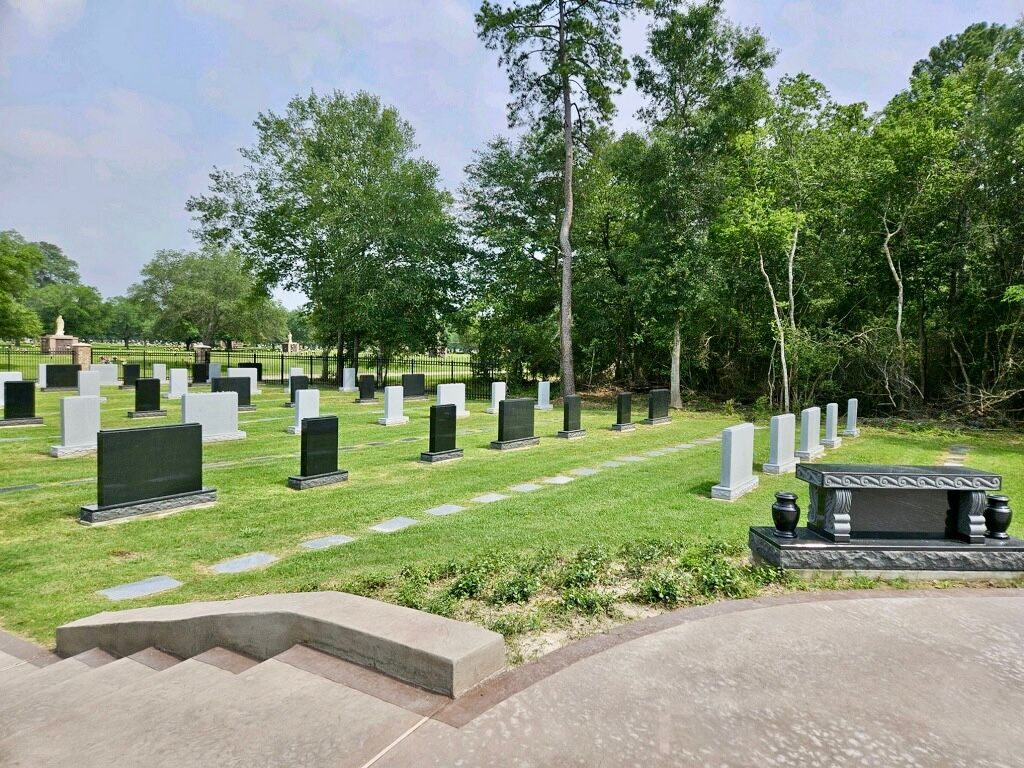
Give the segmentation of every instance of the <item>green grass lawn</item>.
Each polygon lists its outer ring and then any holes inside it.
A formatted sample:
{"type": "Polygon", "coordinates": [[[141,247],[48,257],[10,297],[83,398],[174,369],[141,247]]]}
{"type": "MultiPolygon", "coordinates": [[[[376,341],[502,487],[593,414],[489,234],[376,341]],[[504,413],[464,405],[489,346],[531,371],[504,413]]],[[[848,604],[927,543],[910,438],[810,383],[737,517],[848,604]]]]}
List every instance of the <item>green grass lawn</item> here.
{"type": "MultiPolygon", "coordinates": [[[[742,418],[719,412],[675,412],[671,424],[620,434],[606,429],[615,418],[611,405],[588,403],[583,415],[588,437],[571,443],[554,438],[561,424],[561,411],[537,412],[538,447],[506,453],[488,449],[498,418],[484,413],[485,402],[468,403],[472,415],[459,421],[459,445],[465,448],[465,459],[436,465],[420,464],[418,454],[426,448],[429,400],[406,402],[407,425],[387,428],[375,424],[383,406],[355,406],[352,395],[324,389],[321,394],[321,413],[339,415],[342,451],[339,465],[351,473],[348,483],[298,492],[286,488],[286,476],[298,473],[299,438],[284,433],[293,418],[280,387],[267,385],[253,412],[239,414],[246,440],[204,446],[205,484],[218,489],[217,505],[162,517],[89,528],[78,524],[78,507],[95,501],[95,457],[57,460],[46,455],[50,445],[59,442],[59,393],[39,393],[36,407],[46,426],[0,430],[0,488],[38,484],[34,489],[0,491],[0,626],[48,644],[59,624],[103,610],[274,592],[351,588],[423,607],[402,585],[411,585],[432,600],[468,569],[463,564],[498,558],[506,572],[531,558],[563,559],[561,568],[581,551],[627,552],[639,542],[653,540],[686,546],[721,542],[733,554],[743,550],[749,525],[768,524],[774,491],[794,488],[806,509],[806,486],[792,477],[761,476],[760,489],[733,503],[712,501],[708,494],[718,475],[720,445],[713,443],[627,465],[526,494],[514,494],[508,487],[609,460],[712,435],[742,418]],[[183,587],[159,596],[114,604],[97,594],[97,590],[162,574],[184,581],[183,587]],[[283,558],[265,569],[237,575],[214,575],[207,567],[224,559],[262,550],[283,558]],[[330,534],[354,535],[356,542],[316,553],[299,548],[302,540],[330,534]],[[416,518],[420,524],[393,534],[373,533],[368,527],[396,515],[416,518]],[[426,516],[424,510],[447,502],[464,506],[466,511],[445,517],[426,516]],[[473,505],[469,499],[492,490],[507,493],[507,501],[473,505]]],[[[864,426],[860,437],[829,453],[826,460],[863,463],[936,464],[953,442],[971,446],[966,465],[1001,472],[1011,502],[1024,490],[1024,440],[1019,433],[956,432],[934,428],[892,430],[864,426]]],[[[105,428],[177,423],[181,403],[167,400],[168,418],[139,423],[126,418],[134,393],[107,388],[102,420],[105,428]]],[[[757,431],[755,466],[767,459],[767,429],[757,431]]],[[[437,611],[473,618],[448,604],[437,611]]],[[[1024,533],[1019,516],[1010,533],[1024,533]]]]}

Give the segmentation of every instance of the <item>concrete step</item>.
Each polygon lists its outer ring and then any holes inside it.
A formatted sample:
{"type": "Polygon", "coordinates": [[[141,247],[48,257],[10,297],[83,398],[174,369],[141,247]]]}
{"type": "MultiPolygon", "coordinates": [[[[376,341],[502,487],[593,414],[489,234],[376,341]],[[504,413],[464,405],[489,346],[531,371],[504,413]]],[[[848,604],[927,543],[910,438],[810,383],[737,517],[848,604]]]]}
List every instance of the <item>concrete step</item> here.
{"type": "MultiPolygon", "coordinates": [[[[0,742],[0,753],[5,760],[4,766],[85,765],[84,756],[87,752],[101,747],[121,732],[136,726],[146,739],[149,733],[160,730],[164,713],[169,709],[186,706],[198,694],[225,680],[235,678],[232,673],[199,661],[186,660],[127,688],[108,693],[72,719],[52,720],[35,730],[15,735],[0,742]]],[[[192,710],[193,718],[200,718],[206,714],[192,710]]],[[[132,748],[121,754],[132,754],[132,748]]]]}
{"type": "Polygon", "coordinates": [[[93,667],[76,658],[69,658],[43,668],[37,668],[28,664],[32,672],[18,680],[4,685],[0,690],[2,697],[0,707],[8,702],[16,702],[45,691],[75,676],[90,671],[93,667]]]}
{"type": "Polygon", "coordinates": [[[4,691],[5,687],[29,675],[38,668],[32,665],[20,658],[0,652],[0,692],[4,691]]]}
{"type": "MultiPolygon", "coordinates": [[[[70,760],[79,768],[107,768],[129,753],[135,763],[152,768],[188,765],[245,766],[363,766],[396,739],[423,720],[423,716],[272,658],[229,679],[195,692],[188,699],[163,697],[158,718],[138,716],[110,727],[102,737],[85,743],[66,741],[59,758],[70,760]]],[[[147,714],[151,702],[139,700],[145,691],[139,691],[131,711],[147,714]]]]}
{"type": "Polygon", "coordinates": [[[91,668],[56,685],[46,687],[38,691],[33,689],[20,700],[4,701],[0,713],[0,740],[38,728],[48,723],[73,719],[93,710],[97,701],[108,694],[123,691],[127,686],[136,685],[159,672],[133,659],[126,658],[95,668],[91,668]]]}

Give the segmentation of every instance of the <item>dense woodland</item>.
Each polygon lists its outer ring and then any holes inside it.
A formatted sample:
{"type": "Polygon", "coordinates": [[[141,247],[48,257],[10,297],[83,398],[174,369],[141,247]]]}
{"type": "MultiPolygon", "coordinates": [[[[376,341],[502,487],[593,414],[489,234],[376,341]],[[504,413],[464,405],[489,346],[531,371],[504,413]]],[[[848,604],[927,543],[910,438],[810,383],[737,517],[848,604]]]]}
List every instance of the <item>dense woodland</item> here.
{"type": "MultiPolygon", "coordinates": [[[[838,104],[811,72],[768,78],[776,53],[759,31],[732,25],[717,2],[603,2],[573,5],[560,0],[484,4],[476,17],[481,38],[510,77],[509,132],[478,149],[459,190],[443,190],[436,167],[418,154],[413,127],[371,94],[308,94],[256,119],[257,142],[241,151],[246,168],[237,174],[214,169],[208,194],[188,200],[203,249],[197,254],[160,254],[125,301],[162,321],[156,329],[135,317],[136,333],[199,338],[280,335],[288,318],[265,297],[275,284],[303,291],[310,303],[291,320],[294,331],[344,357],[371,347],[385,354],[438,349],[454,334],[493,367],[560,377],[563,389],[671,384],[675,397],[710,397],[791,409],[834,396],[861,396],[876,413],[948,412],[971,418],[1020,419],[1024,409],[1024,20],[1010,27],[980,23],[937,43],[909,72],[907,86],[876,114],[862,104],[838,104]],[[223,315],[236,325],[210,328],[208,313],[176,323],[169,263],[186,258],[237,260],[236,307],[223,315]],[[617,95],[630,77],[644,98],[641,132],[616,135],[609,127],[617,95]],[[650,24],[645,54],[627,61],[618,43],[619,20],[632,12],[648,14],[650,24]]],[[[6,337],[24,306],[45,318],[37,278],[17,275],[16,247],[30,247],[10,232],[0,239],[0,272],[9,291],[0,310],[6,337]]]]}

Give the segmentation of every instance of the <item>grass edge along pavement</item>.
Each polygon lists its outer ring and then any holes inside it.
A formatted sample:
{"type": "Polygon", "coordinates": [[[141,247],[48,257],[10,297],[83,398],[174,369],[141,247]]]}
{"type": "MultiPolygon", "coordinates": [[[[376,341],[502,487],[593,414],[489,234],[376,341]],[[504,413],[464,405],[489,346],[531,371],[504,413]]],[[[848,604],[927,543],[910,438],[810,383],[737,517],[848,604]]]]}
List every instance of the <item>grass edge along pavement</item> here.
{"type": "MultiPolygon", "coordinates": [[[[5,474],[4,486],[33,482],[66,483],[0,495],[0,625],[46,643],[58,624],[103,610],[273,592],[325,589],[354,591],[479,622],[503,632],[525,654],[653,611],[756,590],[805,589],[744,568],[747,525],[769,524],[772,492],[786,488],[798,490],[806,513],[804,483],[761,475],[761,489],[734,503],[712,501],[706,496],[718,477],[719,443],[707,443],[578,477],[563,487],[541,483],[544,479],[708,437],[743,418],[729,413],[673,412],[674,423],[620,435],[607,430],[615,415],[605,403],[588,403],[583,415],[588,438],[570,445],[553,437],[561,423],[560,411],[537,413],[538,447],[501,456],[485,447],[496,430],[496,417],[483,413],[486,402],[472,401],[470,417],[459,420],[459,442],[468,456],[448,467],[425,467],[416,462],[431,401],[405,403],[410,425],[383,428],[374,423],[382,407],[352,405],[352,395],[323,390],[321,413],[339,413],[343,448],[341,462],[353,479],[334,490],[290,491],[282,486],[297,465],[298,438],[282,433],[291,416],[277,416],[283,393],[270,388],[254,399],[260,411],[246,416],[248,440],[205,446],[208,484],[220,488],[220,500],[213,508],[88,531],[74,521],[78,504],[94,501],[94,485],[77,481],[95,472],[95,457],[61,461],[40,455],[58,432],[58,394],[42,393],[39,409],[49,416],[31,439],[0,444],[3,465],[22,464],[5,474]],[[183,582],[183,587],[145,599],[110,603],[97,591],[163,574],[183,582]],[[210,565],[254,552],[268,552],[282,559],[264,569],[227,576],[211,574],[210,565]],[[591,584],[571,584],[557,575],[587,552],[600,554],[600,573],[591,584]],[[646,569],[630,569],[623,553],[645,541],[666,554],[646,569]],[[509,570],[535,558],[549,563],[537,572],[538,586],[509,583],[509,570]],[[338,534],[356,537],[353,543],[315,552],[301,548],[303,540],[338,534]],[[419,523],[395,534],[369,533],[370,526],[401,515],[419,523]],[[695,551],[708,555],[700,570],[724,574],[725,587],[710,589],[692,566],[695,551]],[[466,511],[444,516],[426,515],[426,510],[445,504],[462,505],[466,511]],[[490,504],[468,503],[486,492],[502,492],[511,498],[490,504]],[[452,586],[467,573],[475,573],[478,587],[452,586]],[[542,490],[516,492],[512,485],[539,484],[542,490]],[[631,597],[646,592],[650,603],[631,597]]],[[[953,442],[971,445],[968,464],[1003,473],[1008,496],[1021,486],[1021,435],[865,428],[862,438],[845,441],[832,460],[937,464],[953,442]]],[[[103,411],[104,427],[121,426],[131,393],[105,392],[112,398],[103,411]]],[[[766,458],[767,429],[757,431],[756,468],[766,458]]],[[[175,423],[179,405],[162,423],[175,423]]]]}

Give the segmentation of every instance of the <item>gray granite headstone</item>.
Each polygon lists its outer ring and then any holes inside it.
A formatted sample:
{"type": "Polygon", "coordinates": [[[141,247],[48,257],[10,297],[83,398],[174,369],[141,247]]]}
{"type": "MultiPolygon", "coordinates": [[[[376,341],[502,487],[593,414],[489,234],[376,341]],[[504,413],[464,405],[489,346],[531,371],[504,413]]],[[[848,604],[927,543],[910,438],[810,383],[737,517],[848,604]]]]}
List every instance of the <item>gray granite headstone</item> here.
{"type": "Polygon", "coordinates": [[[758,487],[759,479],[753,473],[753,458],[754,426],[750,422],[726,428],[723,432],[720,482],[711,488],[711,498],[732,501],[753,490],[758,487]]]}
{"type": "Polygon", "coordinates": [[[839,419],[837,403],[828,403],[826,407],[826,417],[825,436],[822,444],[827,448],[832,449],[840,447],[842,440],[838,434],[838,423],[839,419]]]}
{"type": "Polygon", "coordinates": [[[807,461],[822,456],[825,450],[820,441],[820,429],[821,409],[817,407],[803,409],[801,416],[800,450],[796,452],[796,456],[802,461],[807,461]]]}
{"type": "Polygon", "coordinates": [[[860,433],[857,425],[858,413],[858,398],[850,398],[847,403],[846,426],[843,435],[849,437],[857,437],[860,433]]]}
{"type": "Polygon", "coordinates": [[[769,438],[769,461],[762,466],[763,471],[768,474],[783,474],[794,472],[798,462],[795,456],[795,416],[791,414],[780,414],[772,417],[770,421],[769,438]]]}

